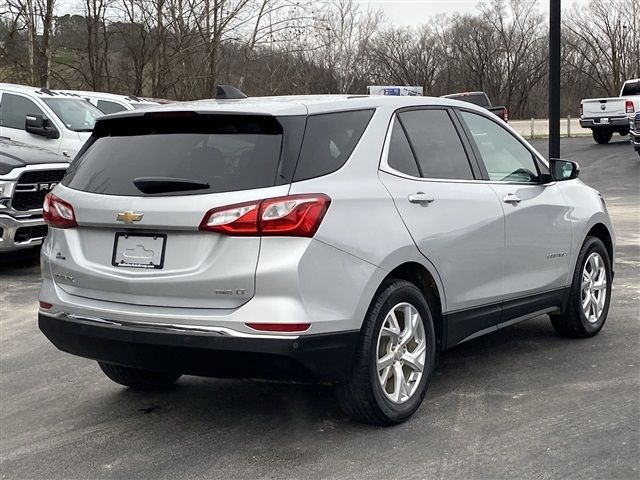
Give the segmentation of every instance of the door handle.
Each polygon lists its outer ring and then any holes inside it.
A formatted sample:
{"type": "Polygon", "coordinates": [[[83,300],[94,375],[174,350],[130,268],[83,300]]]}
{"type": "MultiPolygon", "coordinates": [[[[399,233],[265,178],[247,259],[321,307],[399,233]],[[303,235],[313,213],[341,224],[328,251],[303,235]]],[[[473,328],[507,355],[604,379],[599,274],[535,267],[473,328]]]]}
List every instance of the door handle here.
{"type": "Polygon", "coordinates": [[[409,202],[414,203],[430,203],[434,201],[435,200],[433,196],[425,193],[423,192],[417,192],[417,193],[409,195],[408,198],[409,202]]]}
{"type": "Polygon", "coordinates": [[[522,200],[517,196],[511,193],[510,193],[503,197],[503,202],[515,205],[519,204],[522,200]]]}

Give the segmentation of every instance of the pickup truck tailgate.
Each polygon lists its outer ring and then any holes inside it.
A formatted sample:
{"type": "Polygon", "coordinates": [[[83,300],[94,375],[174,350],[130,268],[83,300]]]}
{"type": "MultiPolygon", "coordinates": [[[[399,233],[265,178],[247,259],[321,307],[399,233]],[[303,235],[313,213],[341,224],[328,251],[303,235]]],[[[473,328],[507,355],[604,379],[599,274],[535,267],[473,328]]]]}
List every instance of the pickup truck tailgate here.
{"type": "Polygon", "coordinates": [[[611,98],[605,98],[584,100],[582,104],[583,106],[583,117],[587,118],[607,116],[614,117],[626,115],[625,110],[625,98],[615,97],[611,98]]]}

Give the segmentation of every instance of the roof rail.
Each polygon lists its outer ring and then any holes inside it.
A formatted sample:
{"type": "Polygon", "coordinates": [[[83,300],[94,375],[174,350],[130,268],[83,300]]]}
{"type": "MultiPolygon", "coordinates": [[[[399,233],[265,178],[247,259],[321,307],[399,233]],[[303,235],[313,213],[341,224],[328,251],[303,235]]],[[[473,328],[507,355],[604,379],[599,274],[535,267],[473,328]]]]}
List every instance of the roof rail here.
{"type": "Polygon", "coordinates": [[[216,85],[216,92],[215,99],[221,100],[226,99],[240,99],[247,98],[247,95],[245,94],[237,88],[233,86],[229,85],[216,85]]]}

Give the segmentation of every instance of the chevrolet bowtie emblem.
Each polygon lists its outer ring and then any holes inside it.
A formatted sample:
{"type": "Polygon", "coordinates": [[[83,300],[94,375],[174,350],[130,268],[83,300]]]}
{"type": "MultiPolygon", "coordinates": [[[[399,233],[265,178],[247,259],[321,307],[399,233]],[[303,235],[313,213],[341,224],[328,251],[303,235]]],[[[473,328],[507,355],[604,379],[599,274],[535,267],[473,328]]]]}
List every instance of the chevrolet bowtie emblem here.
{"type": "Polygon", "coordinates": [[[135,213],[132,211],[123,211],[125,212],[118,213],[117,216],[117,221],[121,221],[125,223],[131,223],[140,221],[143,217],[143,214],[135,213]]]}

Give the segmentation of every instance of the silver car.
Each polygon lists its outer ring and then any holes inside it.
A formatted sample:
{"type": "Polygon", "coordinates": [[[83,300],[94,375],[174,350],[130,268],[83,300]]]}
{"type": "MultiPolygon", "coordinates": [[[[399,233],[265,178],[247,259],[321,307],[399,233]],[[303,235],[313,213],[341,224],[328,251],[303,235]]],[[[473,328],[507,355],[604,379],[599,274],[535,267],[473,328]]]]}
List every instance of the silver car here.
{"type": "Polygon", "coordinates": [[[385,425],[403,422],[417,410],[426,392],[438,352],[522,320],[548,313],[556,332],[565,337],[592,337],[604,326],[610,303],[616,240],[602,195],[578,180],[578,165],[569,161],[546,161],[506,124],[485,110],[468,103],[438,98],[321,96],[190,102],[103,117],[59,186],[45,199],[45,217],[51,231],[43,247],[39,326],[52,343],[65,352],[96,360],[105,374],[116,382],[139,390],[167,387],[183,374],[333,382],[340,406],[355,420],[385,425]]]}

